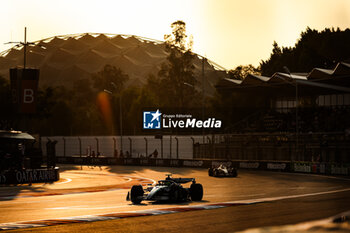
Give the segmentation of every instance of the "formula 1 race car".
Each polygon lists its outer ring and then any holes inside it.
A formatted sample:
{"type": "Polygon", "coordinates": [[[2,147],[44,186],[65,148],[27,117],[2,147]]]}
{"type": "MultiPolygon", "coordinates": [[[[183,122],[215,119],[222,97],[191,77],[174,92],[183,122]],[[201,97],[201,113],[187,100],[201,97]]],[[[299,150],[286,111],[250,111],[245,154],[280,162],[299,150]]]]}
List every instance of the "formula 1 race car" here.
{"type": "Polygon", "coordinates": [[[142,200],[153,201],[161,201],[178,202],[191,200],[194,201],[201,201],[203,196],[203,186],[196,182],[194,178],[172,178],[170,174],[168,174],[165,180],[159,180],[157,184],[154,186],[151,185],[145,189],[143,189],[142,185],[133,185],[129,193],[128,191],[126,200],[130,201],[134,204],[140,204],[142,200]],[[187,182],[192,182],[189,188],[184,188],[181,184],[189,183],[187,182]]]}
{"type": "Polygon", "coordinates": [[[208,169],[208,174],[209,176],[220,177],[237,177],[237,169],[231,166],[227,166],[223,164],[221,164],[217,167],[211,168],[208,169]]]}

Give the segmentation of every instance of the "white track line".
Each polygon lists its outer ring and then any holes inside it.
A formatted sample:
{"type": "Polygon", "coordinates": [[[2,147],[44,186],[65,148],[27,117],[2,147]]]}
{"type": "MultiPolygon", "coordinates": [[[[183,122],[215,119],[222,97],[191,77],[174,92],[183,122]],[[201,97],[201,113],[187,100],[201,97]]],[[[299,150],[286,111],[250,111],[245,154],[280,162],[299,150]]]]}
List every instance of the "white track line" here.
{"type": "Polygon", "coordinates": [[[235,203],[255,204],[257,203],[268,202],[281,200],[298,198],[314,196],[320,195],[331,194],[342,192],[350,191],[350,187],[345,189],[336,190],[320,192],[303,194],[292,195],[275,197],[266,198],[262,198],[246,200],[233,201],[229,202],[223,202],[226,203],[232,204],[235,203]]]}
{"type": "MultiPolygon", "coordinates": [[[[123,176],[126,177],[134,179],[148,180],[152,182],[152,185],[155,185],[157,182],[155,180],[148,178],[136,176],[123,176]]],[[[141,181],[140,182],[141,184],[141,181]]]]}
{"type": "Polygon", "coordinates": [[[277,172],[280,174],[296,175],[303,176],[310,176],[326,178],[333,179],[341,180],[350,181],[350,178],[340,177],[330,175],[318,174],[306,173],[290,172],[277,172]]]}
{"type": "Polygon", "coordinates": [[[67,180],[65,181],[64,181],[56,183],[54,184],[63,184],[68,183],[72,181],[72,179],[68,178],[63,178],[67,180]]]}
{"type": "Polygon", "coordinates": [[[325,232],[347,232],[350,230],[350,226],[348,225],[342,225],[343,229],[339,228],[339,224],[334,223],[333,220],[342,216],[350,216],[350,211],[347,211],[328,218],[317,220],[305,222],[303,222],[292,225],[273,226],[257,228],[253,228],[242,231],[239,232],[242,233],[263,233],[270,232],[268,233],[293,232],[306,232],[310,230],[310,232],[318,232],[316,231],[325,232]]]}

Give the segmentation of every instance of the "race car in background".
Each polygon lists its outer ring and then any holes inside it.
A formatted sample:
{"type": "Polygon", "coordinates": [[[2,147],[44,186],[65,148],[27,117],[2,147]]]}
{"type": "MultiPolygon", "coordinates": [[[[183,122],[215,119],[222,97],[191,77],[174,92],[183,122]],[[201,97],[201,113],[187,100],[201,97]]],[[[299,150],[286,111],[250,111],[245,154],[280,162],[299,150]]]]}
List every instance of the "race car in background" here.
{"type": "Polygon", "coordinates": [[[235,167],[226,165],[224,164],[220,164],[219,166],[210,168],[208,170],[208,174],[209,176],[220,177],[237,177],[237,169],[235,167]]]}
{"type": "Polygon", "coordinates": [[[194,178],[172,178],[170,173],[168,174],[165,180],[159,180],[155,186],[150,185],[148,188],[143,189],[142,185],[133,185],[129,193],[128,191],[126,200],[130,201],[134,204],[140,204],[143,200],[152,201],[158,201],[179,202],[191,200],[194,201],[201,201],[203,197],[203,186],[196,182],[194,178]],[[192,182],[189,188],[185,188],[180,184],[190,183],[188,182],[192,182]]]}

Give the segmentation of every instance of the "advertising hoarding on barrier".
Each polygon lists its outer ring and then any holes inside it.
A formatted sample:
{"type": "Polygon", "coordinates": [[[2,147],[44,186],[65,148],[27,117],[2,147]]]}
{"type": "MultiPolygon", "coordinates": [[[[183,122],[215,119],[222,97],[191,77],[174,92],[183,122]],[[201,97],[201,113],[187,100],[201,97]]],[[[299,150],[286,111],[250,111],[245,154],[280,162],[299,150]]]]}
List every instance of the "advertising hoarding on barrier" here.
{"type": "Polygon", "coordinates": [[[311,169],[312,173],[323,174],[327,173],[326,172],[326,165],[323,163],[312,163],[311,165],[311,169]]]}
{"type": "Polygon", "coordinates": [[[294,163],[293,166],[294,167],[293,171],[296,172],[311,173],[311,165],[308,163],[294,163]]]}
{"type": "Polygon", "coordinates": [[[322,163],[320,164],[319,165],[319,173],[324,174],[326,173],[326,164],[322,163]]]}
{"type": "Polygon", "coordinates": [[[287,164],[285,163],[267,163],[267,169],[270,170],[286,170],[287,168],[287,164]]]}
{"type": "Polygon", "coordinates": [[[330,173],[326,171],[331,169],[326,167],[330,165],[323,163],[301,162],[298,162],[293,164],[293,171],[296,172],[308,173],[323,174],[330,173]]]}
{"type": "Polygon", "coordinates": [[[330,170],[330,174],[337,175],[348,175],[350,174],[349,172],[350,168],[349,164],[348,166],[336,164],[331,164],[330,170]]]}
{"type": "Polygon", "coordinates": [[[60,180],[59,179],[59,168],[55,167],[57,168],[39,169],[30,169],[14,171],[6,171],[0,174],[0,184],[15,184],[34,183],[51,182],[60,180]]]}
{"type": "Polygon", "coordinates": [[[183,162],[183,166],[188,167],[203,167],[204,163],[203,161],[199,160],[184,160],[183,162]]]}
{"type": "Polygon", "coordinates": [[[223,161],[212,161],[211,163],[211,167],[217,167],[221,165],[222,164],[226,166],[226,167],[230,167],[234,164],[233,163],[232,161],[221,162],[223,161]]]}
{"type": "Polygon", "coordinates": [[[239,165],[240,168],[244,168],[257,169],[259,168],[260,164],[259,162],[240,162],[239,165]]]}
{"type": "MultiPolygon", "coordinates": [[[[172,159],[164,159],[142,158],[106,158],[108,157],[103,158],[81,157],[57,157],[58,163],[68,164],[91,165],[124,165],[147,166],[154,166],[177,167],[200,167],[207,168],[212,166],[212,160],[194,160],[172,159]]],[[[224,160],[218,160],[217,163],[227,162],[234,163],[230,161],[224,160]]]]}
{"type": "Polygon", "coordinates": [[[180,166],[180,161],[178,160],[173,159],[175,160],[170,160],[170,166],[172,167],[176,167],[180,166]]]}
{"type": "Polygon", "coordinates": [[[292,163],[288,162],[258,161],[240,161],[204,159],[202,160],[174,159],[165,159],[143,158],[105,158],[77,157],[57,157],[58,163],[86,165],[121,165],[144,166],[180,167],[186,167],[207,168],[224,164],[228,166],[231,165],[238,168],[278,171],[321,174],[344,175],[350,175],[350,164],[331,164],[323,163],[301,162],[292,163]]]}

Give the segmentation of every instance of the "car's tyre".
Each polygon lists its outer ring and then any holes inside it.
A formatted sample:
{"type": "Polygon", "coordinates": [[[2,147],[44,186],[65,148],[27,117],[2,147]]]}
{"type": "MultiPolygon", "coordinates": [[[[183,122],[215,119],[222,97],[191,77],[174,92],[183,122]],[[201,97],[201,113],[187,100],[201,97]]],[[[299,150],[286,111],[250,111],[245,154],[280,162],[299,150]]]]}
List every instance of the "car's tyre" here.
{"type": "Polygon", "coordinates": [[[130,196],[131,202],[134,204],[139,204],[141,203],[144,192],[142,186],[140,185],[133,185],[131,189],[130,196]]]}
{"type": "Polygon", "coordinates": [[[208,174],[209,176],[213,176],[213,169],[211,168],[208,169],[208,174]]]}
{"type": "Polygon", "coordinates": [[[237,177],[238,174],[236,169],[233,169],[232,173],[232,177],[237,177]]]}
{"type": "Polygon", "coordinates": [[[203,186],[201,184],[197,183],[192,183],[194,184],[191,184],[190,188],[190,192],[191,200],[194,201],[201,201],[203,197],[203,186]]]}

